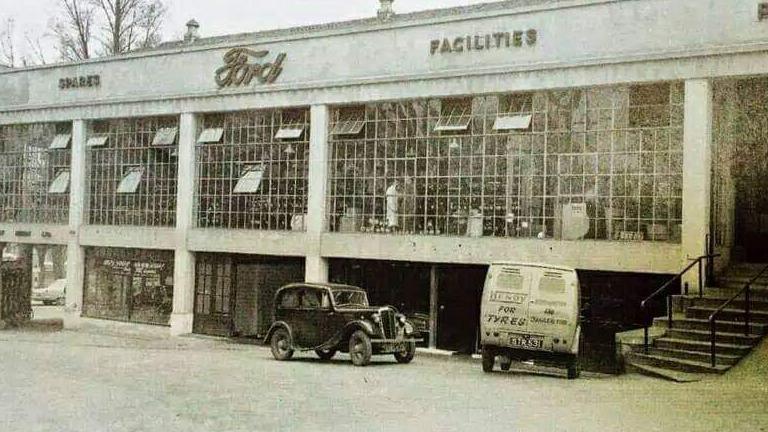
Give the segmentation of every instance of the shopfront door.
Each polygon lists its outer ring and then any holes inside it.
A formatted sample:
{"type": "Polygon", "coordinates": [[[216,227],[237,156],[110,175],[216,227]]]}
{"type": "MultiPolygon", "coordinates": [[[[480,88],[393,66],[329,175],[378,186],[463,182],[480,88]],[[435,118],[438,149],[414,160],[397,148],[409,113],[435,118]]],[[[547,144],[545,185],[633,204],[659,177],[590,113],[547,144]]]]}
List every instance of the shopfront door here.
{"type": "Polygon", "coordinates": [[[438,268],[438,303],[437,348],[469,354],[476,351],[478,338],[481,295],[486,276],[487,268],[483,266],[448,266],[438,268]]]}

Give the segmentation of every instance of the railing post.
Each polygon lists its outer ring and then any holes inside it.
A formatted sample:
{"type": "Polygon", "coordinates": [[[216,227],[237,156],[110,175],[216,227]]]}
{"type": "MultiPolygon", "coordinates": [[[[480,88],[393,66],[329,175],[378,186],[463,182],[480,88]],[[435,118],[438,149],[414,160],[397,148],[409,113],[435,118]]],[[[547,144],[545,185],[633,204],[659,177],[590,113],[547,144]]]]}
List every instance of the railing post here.
{"type": "Polygon", "coordinates": [[[647,322],[644,328],[644,353],[647,354],[648,354],[649,333],[648,325],[647,322]]]}
{"type": "Polygon", "coordinates": [[[673,318],[672,305],[672,298],[669,294],[666,298],[667,300],[668,324],[668,329],[672,329],[673,325],[672,322],[673,318]]]}
{"type": "Polygon", "coordinates": [[[684,285],[684,293],[687,297],[689,294],[689,282],[685,282],[684,285]]]}
{"type": "Polygon", "coordinates": [[[710,326],[711,348],[711,364],[712,368],[716,368],[716,333],[715,320],[710,316],[710,326]]]}
{"type": "Polygon", "coordinates": [[[748,284],[746,287],[745,296],[745,336],[749,336],[750,324],[750,293],[751,285],[748,284]]]}
{"type": "Polygon", "coordinates": [[[704,290],[703,283],[702,262],[703,258],[699,258],[698,263],[698,274],[699,294],[699,298],[703,298],[703,288],[704,290]]]}

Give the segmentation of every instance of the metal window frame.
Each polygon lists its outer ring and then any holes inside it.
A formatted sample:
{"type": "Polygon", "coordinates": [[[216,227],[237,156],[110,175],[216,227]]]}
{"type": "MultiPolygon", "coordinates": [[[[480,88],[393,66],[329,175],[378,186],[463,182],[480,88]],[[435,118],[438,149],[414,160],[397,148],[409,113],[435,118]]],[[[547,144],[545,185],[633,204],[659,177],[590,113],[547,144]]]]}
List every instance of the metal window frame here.
{"type": "Polygon", "coordinates": [[[224,128],[207,128],[203,129],[198,138],[197,143],[220,143],[224,134],[224,128]]]}
{"type": "Polygon", "coordinates": [[[169,146],[173,146],[175,145],[178,132],[178,126],[174,126],[172,127],[167,127],[159,128],[155,134],[154,138],[152,142],[152,146],[164,147],[169,146]]]}
{"type": "Polygon", "coordinates": [[[109,134],[101,134],[93,136],[88,138],[86,144],[87,147],[103,147],[108,144],[109,138],[109,134]]]}
{"type": "Polygon", "coordinates": [[[235,194],[248,194],[257,193],[260,187],[265,174],[265,168],[264,164],[258,163],[256,164],[245,164],[241,170],[241,175],[234,187],[232,193],[235,194]]]}
{"type": "Polygon", "coordinates": [[[71,177],[70,179],[71,173],[70,169],[61,169],[51,182],[47,192],[50,194],[64,194],[68,193],[71,177]]]}
{"type": "Polygon", "coordinates": [[[63,136],[71,135],[71,123],[31,123],[24,124],[0,126],[0,222],[34,223],[47,224],[64,224],[68,223],[69,207],[69,193],[49,193],[50,186],[59,171],[71,168],[71,151],[66,148],[51,148],[52,144],[59,146],[65,143],[63,136]]]}
{"type": "Polygon", "coordinates": [[[213,143],[198,142],[195,147],[197,171],[198,175],[196,181],[197,225],[202,228],[246,229],[251,230],[282,230],[305,231],[304,222],[307,209],[310,120],[308,107],[258,110],[206,114],[201,119],[200,130],[220,128],[223,132],[221,142],[213,143]],[[244,169],[251,167],[256,171],[261,166],[261,178],[258,188],[248,187],[244,169]],[[299,139],[277,139],[277,132],[286,128],[304,130],[299,139]]]}
{"type": "Polygon", "coordinates": [[[71,139],[71,134],[67,133],[68,134],[57,134],[53,139],[49,147],[48,148],[52,150],[62,149],[66,149],[69,147],[71,139]]]}
{"type": "Polygon", "coordinates": [[[145,167],[136,165],[138,166],[132,166],[126,167],[126,171],[117,187],[116,192],[118,194],[135,194],[138,190],[141,184],[145,171],[145,167]]]}
{"type": "Polygon", "coordinates": [[[88,128],[88,137],[109,136],[104,146],[86,147],[87,160],[88,223],[95,225],[175,226],[178,161],[174,156],[177,146],[154,146],[153,143],[160,129],[178,127],[179,118],[175,116],[162,116],[98,120],[91,122],[88,128]],[[138,166],[143,168],[139,185],[135,188],[125,177],[128,171],[138,166]]]}
{"type": "MultiPolygon", "coordinates": [[[[530,128],[512,133],[493,129],[497,119],[510,113],[499,103],[500,95],[477,95],[468,105],[476,112],[465,131],[438,132],[434,126],[447,117],[441,100],[429,99],[393,101],[366,105],[367,127],[361,137],[330,136],[328,203],[329,229],[335,232],[395,233],[405,234],[516,237],[561,237],[562,205],[588,202],[590,221],[589,239],[618,240],[623,232],[644,233],[665,225],[668,235],[645,239],[680,242],[673,234],[681,222],[682,196],[682,82],[670,84],[670,104],[659,109],[668,110],[676,121],[668,127],[631,127],[628,123],[629,85],[623,85],[534,92],[531,105],[516,115],[532,115],[530,128]],[[386,210],[386,191],[395,179],[400,181],[397,225],[390,226],[386,210]]],[[[337,108],[331,112],[331,127],[346,120],[344,108],[337,108]]],[[[462,113],[448,109],[457,119],[462,113]]]]}

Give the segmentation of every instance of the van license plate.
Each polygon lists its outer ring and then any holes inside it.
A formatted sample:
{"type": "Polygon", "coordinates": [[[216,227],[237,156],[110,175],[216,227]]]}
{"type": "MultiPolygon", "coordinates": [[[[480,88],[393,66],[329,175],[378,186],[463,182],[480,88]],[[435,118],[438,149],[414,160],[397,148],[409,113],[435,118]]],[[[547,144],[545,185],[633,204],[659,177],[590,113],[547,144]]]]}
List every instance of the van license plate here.
{"type": "Polygon", "coordinates": [[[543,338],[528,336],[510,336],[510,344],[514,347],[524,348],[531,349],[543,349],[543,338]]]}

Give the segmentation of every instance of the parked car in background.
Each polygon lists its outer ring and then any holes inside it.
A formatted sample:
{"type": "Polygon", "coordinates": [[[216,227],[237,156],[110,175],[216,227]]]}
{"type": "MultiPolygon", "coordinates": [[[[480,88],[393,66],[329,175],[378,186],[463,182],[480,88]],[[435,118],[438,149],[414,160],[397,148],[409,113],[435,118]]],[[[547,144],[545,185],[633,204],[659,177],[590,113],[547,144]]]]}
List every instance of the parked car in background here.
{"type": "Polygon", "coordinates": [[[296,351],[314,351],[322,360],[329,360],[338,352],[350,353],[353,365],[364,366],[370,363],[372,355],[393,354],[398,363],[408,363],[414,358],[418,338],[413,325],[392,306],[369,306],[366,292],[358,287],[334,284],[315,284],[295,283],[280,288],[275,295],[274,321],[264,341],[270,344],[273,356],[278,360],[289,360],[296,351]]]}
{"type": "Polygon", "coordinates": [[[65,303],[66,287],[66,279],[56,279],[48,287],[44,288],[33,289],[32,296],[32,301],[39,301],[46,305],[51,305],[55,304],[62,305],[65,303]]]}
{"type": "Polygon", "coordinates": [[[566,366],[568,379],[578,378],[580,371],[578,357],[580,336],[579,281],[576,271],[570,268],[545,264],[500,262],[492,264],[489,268],[482,296],[480,325],[482,353],[482,367],[485,372],[492,371],[496,358],[500,358],[501,370],[509,370],[512,362],[529,360],[546,365],[566,366]]]}

